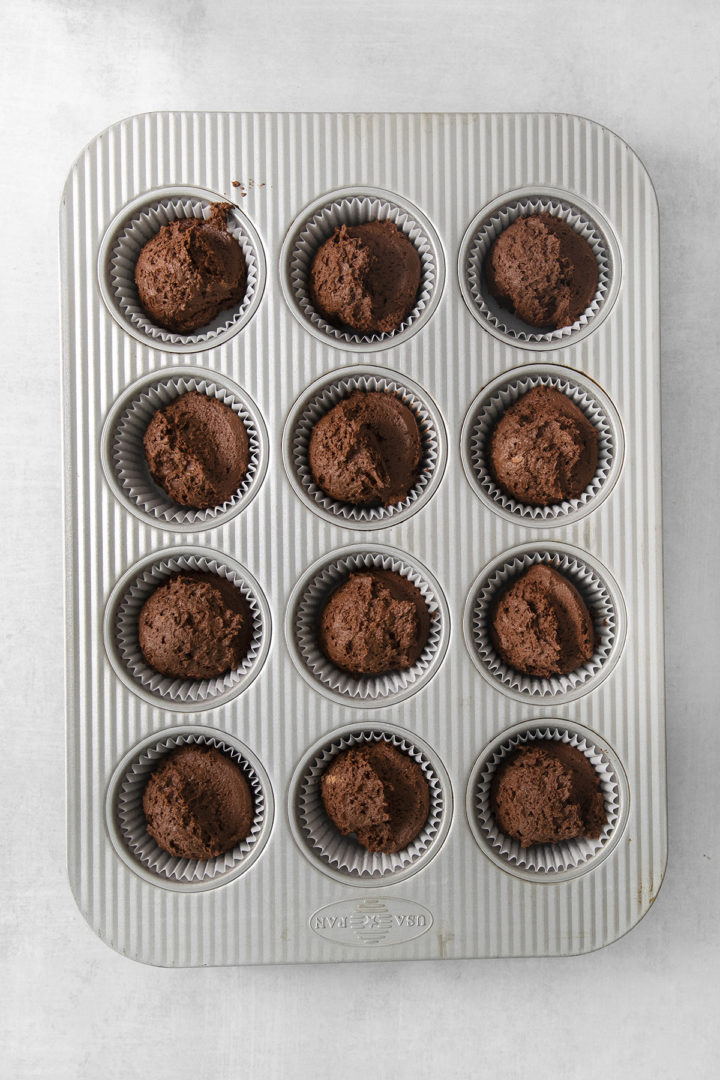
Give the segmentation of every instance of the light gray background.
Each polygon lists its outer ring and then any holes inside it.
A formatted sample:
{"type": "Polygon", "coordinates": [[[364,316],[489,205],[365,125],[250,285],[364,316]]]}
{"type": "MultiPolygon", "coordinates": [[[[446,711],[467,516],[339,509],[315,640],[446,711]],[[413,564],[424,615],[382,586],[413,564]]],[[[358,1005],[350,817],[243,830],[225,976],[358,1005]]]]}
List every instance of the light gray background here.
{"type": "Polygon", "coordinates": [[[551,0],[389,0],[266,2],[115,0],[13,0],[3,7],[1,71],[4,222],[2,305],[4,387],[0,439],[3,475],[2,708],[4,725],[0,764],[3,834],[0,1071],[13,1078],[228,1077],[527,1077],[705,1077],[713,1074],[720,1045],[716,992],[720,981],[720,836],[717,823],[719,598],[717,569],[719,340],[720,16],[717,0],[551,0]],[[660,201],[664,513],[670,857],[666,881],[648,917],[625,938],[602,952],[568,960],[457,962],[167,971],[141,966],[112,953],[86,926],[72,900],[65,873],[62,561],[57,219],[61,188],[74,157],[99,130],[131,113],[168,108],[250,110],[567,111],[598,120],[628,140],[650,170],[660,201]]]}

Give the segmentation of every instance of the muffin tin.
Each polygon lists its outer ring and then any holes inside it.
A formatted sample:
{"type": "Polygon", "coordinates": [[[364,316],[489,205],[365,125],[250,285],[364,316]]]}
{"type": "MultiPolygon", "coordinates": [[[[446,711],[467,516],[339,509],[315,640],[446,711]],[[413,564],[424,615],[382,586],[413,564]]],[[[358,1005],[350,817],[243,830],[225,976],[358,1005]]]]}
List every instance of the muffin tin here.
{"type": "Polygon", "coordinates": [[[169,966],[458,957],[566,955],[602,947],[628,931],[649,910],[662,880],[666,855],[660,484],[657,204],[650,180],[635,154],[619,138],[591,121],[566,115],[152,113],[127,119],[93,139],[70,171],[61,207],[66,552],[68,868],[73,893],[88,922],[108,944],[136,960],[169,966]],[[358,384],[397,392],[420,416],[428,471],[416,493],[391,513],[351,513],[314,491],[305,463],[308,419],[358,384]],[[132,262],[137,236],[177,214],[205,216],[212,201],[234,202],[233,226],[252,263],[252,296],[189,339],[148,328],[133,307],[132,262]],[[153,678],[133,653],[132,614],[147,583],[181,565],[204,567],[231,578],[253,598],[256,629],[252,655],[239,671],[209,687],[153,678]],[[589,235],[603,265],[599,293],[579,323],[555,335],[530,332],[491,310],[478,277],[479,255],[489,233],[536,205],[558,214],[589,235]],[[210,742],[236,758],[254,786],[257,812],[251,838],[226,858],[192,866],[164,857],[144,838],[137,796],[153,760],[185,741],[210,742]],[[586,495],[549,512],[519,507],[495,489],[483,466],[486,426],[524,387],[555,385],[571,395],[600,428],[601,468],[586,495]],[[343,568],[369,564],[395,568],[420,584],[434,613],[427,654],[402,678],[343,680],[313,655],[313,606],[343,568]],[[303,278],[314,247],[336,223],[390,216],[419,247],[424,277],[416,308],[396,333],[360,337],[327,327],[310,306],[303,278]],[[138,444],[148,408],[191,387],[226,401],[253,425],[254,469],[237,498],[215,512],[196,514],[170,504],[144,471],[138,444]],[[599,840],[522,852],[497,831],[486,803],[494,767],[513,746],[538,736],[572,741],[593,761],[605,792],[608,826],[599,840]],[[319,771],[341,748],[370,739],[387,739],[417,757],[431,783],[431,819],[414,847],[396,857],[371,856],[327,828],[316,798],[319,771]],[[576,678],[517,680],[492,657],[486,629],[486,604],[503,581],[538,559],[564,569],[589,597],[599,639],[598,654],[576,678]]]}

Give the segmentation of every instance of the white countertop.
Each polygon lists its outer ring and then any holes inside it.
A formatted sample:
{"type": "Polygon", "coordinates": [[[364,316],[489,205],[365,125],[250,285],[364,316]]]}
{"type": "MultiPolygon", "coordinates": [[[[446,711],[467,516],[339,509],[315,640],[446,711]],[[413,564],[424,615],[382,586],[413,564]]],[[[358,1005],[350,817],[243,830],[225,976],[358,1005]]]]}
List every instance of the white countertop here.
{"type": "Polygon", "coordinates": [[[3,465],[3,747],[0,776],[5,827],[0,988],[0,1067],[9,1078],[112,1079],[127,1076],[301,1078],[439,1076],[677,1078],[710,1076],[720,1047],[714,987],[720,978],[720,830],[717,823],[718,719],[716,681],[720,576],[706,570],[718,537],[720,338],[718,317],[720,228],[714,204],[720,171],[720,16],[715,0],[639,2],[400,0],[233,3],[59,0],[14,0],[4,11],[2,191],[7,212],[2,304],[6,381],[0,437],[3,465]],[[599,953],[568,959],[174,970],[143,967],[112,953],[85,925],[70,894],[65,871],[61,470],[57,223],[60,192],[71,163],[89,138],[114,121],[137,112],[173,108],[238,110],[555,111],[578,113],[605,124],[632,144],[654,179],[660,203],[665,588],[670,856],[666,881],[648,917],[625,938],[599,953]]]}

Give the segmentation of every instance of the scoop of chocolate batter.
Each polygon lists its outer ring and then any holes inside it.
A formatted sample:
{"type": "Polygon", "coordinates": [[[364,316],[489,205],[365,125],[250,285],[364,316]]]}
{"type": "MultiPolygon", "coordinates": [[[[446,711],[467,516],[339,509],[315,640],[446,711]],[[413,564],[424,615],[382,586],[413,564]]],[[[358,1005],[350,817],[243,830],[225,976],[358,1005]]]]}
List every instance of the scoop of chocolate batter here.
{"type": "Polygon", "coordinates": [[[526,674],[544,678],[573,671],[592,657],[595,647],[595,636],[591,617],[580,593],[566,577],[545,564],[535,564],[498,597],[491,619],[491,637],[498,654],[511,667],[526,674]]]}
{"type": "Polygon", "coordinates": [[[420,257],[414,245],[392,221],[384,220],[337,228],[329,239],[320,246],[312,261],[309,282],[311,300],[317,311],[330,323],[359,333],[390,332],[396,330],[414,307],[420,283],[421,271],[420,257]]]}
{"type": "Polygon", "coordinates": [[[499,486],[520,502],[532,505],[548,505],[580,496],[595,475],[598,459],[598,433],[595,427],[567,395],[550,387],[537,386],[531,389],[503,413],[491,434],[488,456],[491,470],[499,486]]]}
{"type": "Polygon", "coordinates": [[[394,853],[403,850],[416,838],[426,823],[429,810],[429,786],[419,763],[385,741],[350,748],[336,757],[321,778],[321,793],[326,812],[342,835],[355,834],[359,843],[372,852],[394,853]]]}
{"type": "Polygon", "coordinates": [[[245,295],[247,284],[247,267],[241,247],[227,230],[227,214],[231,204],[213,204],[210,219],[180,218],[162,227],[142,248],[135,269],[135,280],[141,305],[152,321],[160,326],[177,333],[188,334],[208,324],[222,311],[239,303],[245,295]]]}
{"type": "Polygon", "coordinates": [[[588,758],[578,749],[558,740],[547,739],[534,742],[515,751],[499,768],[491,786],[491,806],[498,825],[505,834],[519,840],[523,848],[540,843],[554,843],[580,836],[599,837],[607,820],[603,795],[597,773],[588,758]]]}
{"type": "Polygon", "coordinates": [[[227,755],[212,746],[189,745],[179,747],[163,758],[148,780],[143,797],[143,805],[148,831],[161,849],[177,857],[202,860],[215,857],[233,848],[250,833],[254,816],[252,793],[248,782],[238,765],[227,755]]]}
{"type": "Polygon", "coordinates": [[[391,571],[374,570],[353,574],[332,594],[321,614],[318,630],[319,644],[326,656],[340,668],[356,675],[367,675],[411,667],[421,655],[429,634],[430,614],[420,591],[406,577],[391,571]]]}
{"type": "Polygon", "coordinates": [[[422,455],[420,433],[414,413],[393,393],[355,391],[325,414],[314,426],[309,445],[309,462],[316,484],[334,499],[356,505],[391,505],[402,501],[416,482],[422,455]]]}
{"type": "Polygon", "coordinates": [[[599,275],[596,257],[587,241],[568,224],[548,213],[519,217],[496,238],[484,262],[484,274],[490,292],[502,306],[510,310],[521,320],[536,328],[555,329],[572,325],[588,307],[597,289],[599,275]]]}
{"type": "Polygon", "coordinates": [[[162,674],[181,678],[202,679],[216,677],[239,666],[247,651],[252,633],[252,615],[247,599],[232,582],[213,573],[185,573],[175,575],[155,590],[142,607],[138,622],[139,644],[147,664],[162,674]]]}
{"type": "Polygon", "coordinates": [[[220,506],[236,493],[246,473],[249,461],[249,443],[245,426],[238,414],[218,399],[195,391],[186,393],[155,413],[144,434],[144,449],[149,468],[154,480],[180,505],[201,508],[220,506]]]}

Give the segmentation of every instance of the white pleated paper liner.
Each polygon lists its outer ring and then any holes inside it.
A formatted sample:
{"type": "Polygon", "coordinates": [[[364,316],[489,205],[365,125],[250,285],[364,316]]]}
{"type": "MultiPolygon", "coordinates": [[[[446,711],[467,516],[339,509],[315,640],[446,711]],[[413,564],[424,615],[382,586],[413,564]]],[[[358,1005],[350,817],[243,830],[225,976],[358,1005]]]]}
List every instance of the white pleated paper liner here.
{"type": "Polygon", "coordinates": [[[295,490],[314,512],[333,523],[359,529],[372,529],[393,525],[415,513],[436,489],[442,476],[447,446],[445,430],[439,413],[422,388],[407,378],[382,369],[362,368],[348,368],[342,375],[325,376],[312,385],[295,406],[287,420],[283,437],[283,452],[286,470],[295,490]],[[396,395],[414,414],[420,431],[422,459],[416,482],[401,503],[385,506],[357,506],[335,500],[321,489],[315,482],[309,462],[309,447],[314,425],[331,409],[355,390],[370,392],[386,392],[396,395]]]}
{"type": "Polygon", "coordinates": [[[213,888],[244,873],[257,859],[269,837],[274,813],[272,790],[265,770],[248,748],[230,736],[210,729],[190,728],[156,734],[146,739],[126,756],[117,768],[109,786],[106,808],[109,831],[116,850],[133,870],[154,884],[177,891],[213,888]],[[217,857],[205,860],[181,858],[164,851],[148,833],[142,802],[148,780],[163,758],[177,747],[193,744],[214,747],[230,757],[241,769],[252,791],[254,815],[250,833],[233,848],[217,857]]]}
{"type": "Polygon", "coordinates": [[[306,208],[291,227],[281,249],[281,279],[286,300],[299,321],[319,339],[348,351],[370,352],[386,348],[415,333],[429,318],[438,303],[444,281],[444,264],[440,242],[433,227],[417,207],[391,192],[374,188],[351,188],[329,193],[306,208]],[[331,325],[315,309],[310,298],[309,275],[313,258],[317,250],[339,226],[363,224],[375,220],[391,220],[417,248],[421,264],[421,279],[415,306],[396,330],[390,333],[358,333],[331,325]]]}
{"type": "Polygon", "coordinates": [[[257,407],[239,387],[221,375],[188,368],[171,368],[156,372],[138,381],[116,402],[106,420],[101,440],[101,458],[106,477],[117,498],[135,515],[168,531],[188,531],[206,529],[222,524],[246,507],[255,495],[264,477],[267,464],[267,436],[265,426],[257,407]],[[205,509],[187,507],[174,502],[163,488],[154,481],[147,464],[143,442],[144,434],[155,412],[192,390],[216,398],[229,407],[242,419],[248,437],[249,459],[247,471],[236,493],[222,505],[205,509]]]}
{"type": "Polygon", "coordinates": [[[452,812],[452,794],[448,775],[433,751],[409,732],[385,724],[375,727],[345,728],[322,740],[314,746],[294,774],[289,793],[289,816],[295,839],[306,857],[323,872],[346,883],[371,886],[386,885],[414,874],[435,855],[447,834],[452,812]],[[384,741],[405,753],[419,764],[428,783],[430,802],[427,822],[413,842],[400,852],[389,854],[368,851],[353,835],[343,836],[328,817],[322,800],[321,777],[338,754],[351,747],[384,741]]]}
{"type": "Polygon", "coordinates": [[[597,212],[569,193],[539,188],[509,194],[496,201],[479,214],[470,225],[461,246],[459,266],[461,291],[474,317],[495,335],[510,344],[528,348],[551,349],[573,341],[591,331],[607,313],[619,287],[619,251],[609,238],[609,228],[600,226],[597,212]],[[571,326],[545,331],[530,326],[501,305],[489,292],[483,272],[483,264],[495,239],[518,218],[547,212],[565,222],[587,241],[597,259],[599,280],[596,292],[587,308],[571,326]]]}
{"type": "Polygon", "coordinates": [[[166,549],[147,558],[128,571],[115,587],[106,607],[104,626],[106,651],[116,673],[129,688],[155,706],[178,711],[201,711],[223,703],[247,688],[257,675],[267,654],[270,634],[270,617],[268,605],[257,582],[244,567],[220,553],[205,549],[166,549]],[[252,635],[246,655],[238,667],[216,678],[202,679],[184,679],[163,675],[148,665],[140,648],[138,637],[138,621],[141,609],[152,593],[174,575],[183,572],[213,573],[232,582],[248,601],[253,621],[252,635]]]}
{"type": "Polygon", "coordinates": [[[582,696],[597,686],[611,671],[618,659],[625,639],[626,623],[625,608],[618,588],[608,572],[587,554],[567,545],[539,543],[514,549],[500,556],[481,573],[471,588],[465,608],[464,631],[470,655],[481,674],[498,690],[516,699],[540,701],[545,704],[566,702],[582,696]],[[502,591],[538,562],[546,564],[567,578],[582,596],[592,619],[596,641],[594,655],[572,673],[544,678],[524,674],[508,666],[497,653],[492,642],[490,623],[493,606],[502,591]]]}
{"type": "Polygon", "coordinates": [[[565,525],[594,510],[609,494],[621,470],[624,454],[624,438],[620,419],[611,401],[598,385],[580,373],[566,368],[549,365],[528,365],[493,380],[473,401],[465,420],[461,440],[464,469],[473,489],[492,510],[507,520],[532,526],[565,525]],[[598,434],[598,464],[594,477],[580,496],[545,506],[530,505],[520,502],[500,488],[493,477],[488,455],[490,440],[493,430],[505,411],[529,391],[539,386],[552,388],[566,395],[594,426],[598,434]]]}
{"type": "Polygon", "coordinates": [[[221,196],[193,188],[168,188],[147,193],[126,206],[111,224],[100,248],[98,268],[101,293],[112,315],[133,337],[153,347],[178,353],[199,351],[216,345],[237,333],[252,317],[261,299],[266,277],[265,260],[258,232],[238,208],[227,211],[227,229],[242,248],[247,268],[247,288],[239,304],[220,312],[208,325],[188,334],[175,333],[155,324],[144,311],[140,303],[134,277],[136,264],[142,248],[163,226],[182,218],[209,219],[212,204],[228,201],[221,196]]]}
{"type": "Polygon", "coordinates": [[[629,796],[625,774],[615,754],[589,729],[563,721],[553,719],[524,723],[502,733],[482,754],[474,768],[468,785],[466,807],[471,828],[482,850],[497,864],[510,873],[538,882],[550,882],[568,879],[589,871],[610,853],[622,834],[628,816],[629,796]],[[519,841],[502,833],[493,815],[491,803],[491,788],[494,776],[504,760],[521,745],[548,740],[561,741],[577,749],[586,756],[597,774],[603,794],[607,821],[598,838],[578,837],[556,843],[536,844],[523,849],[519,841]]]}
{"type": "Polygon", "coordinates": [[[316,690],[344,704],[367,708],[384,706],[402,700],[416,692],[432,677],[443,659],[448,644],[449,612],[439,585],[426,569],[403,553],[392,549],[367,545],[334,553],[316,562],[297,585],[288,603],[286,618],[286,639],[293,659],[300,672],[316,690]],[[392,571],[405,577],[416,586],[426,602],[430,617],[430,627],[427,641],[419,658],[410,668],[394,670],[377,675],[356,676],[337,667],[323,654],[318,642],[318,624],[323,610],[332,593],[354,573],[368,570],[392,571]]]}

